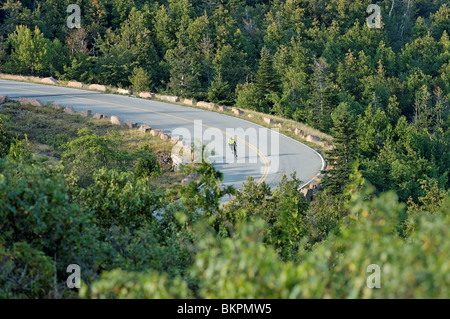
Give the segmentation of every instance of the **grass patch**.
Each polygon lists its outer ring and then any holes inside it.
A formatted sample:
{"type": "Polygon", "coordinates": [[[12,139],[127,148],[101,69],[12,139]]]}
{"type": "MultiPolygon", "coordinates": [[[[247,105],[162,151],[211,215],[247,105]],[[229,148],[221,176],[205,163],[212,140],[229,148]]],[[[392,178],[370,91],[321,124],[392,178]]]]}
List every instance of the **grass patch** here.
{"type": "MultiPolygon", "coordinates": [[[[132,154],[139,150],[145,145],[149,145],[155,154],[159,153],[170,154],[173,146],[171,142],[134,129],[130,129],[126,126],[113,125],[107,120],[99,120],[82,116],[78,114],[67,114],[61,110],[55,109],[47,105],[42,107],[24,106],[14,100],[0,106],[0,116],[4,121],[4,125],[5,129],[19,139],[23,139],[25,135],[33,147],[34,152],[33,156],[41,162],[46,162],[47,165],[57,165],[63,151],[61,146],[73,139],[78,137],[78,131],[83,128],[87,128],[99,136],[105,136],[108,132],[115,131],[120,135],[123,142],[122,149],[132,154]]],[[[160,187],[164,188],[172,186],[175,183],[179,183],[184,177],[181,172],[173,172],[166,168],[161,176],[152,178],[149,183],[156,188],[160,187]]],[[[134,163],[130,170],[134,170],[134,163]]]]}
{"type": "Polygon", "coordinates": [[[123,137],[127,150],[133,151],[137,150],[145,144],[150,143],[155,153],[161,152],[170,153],[172,147],[171,143],[141,132],[136,129],[130,129],[125,126],[119,126],[111,124],[108,120],[100,120],[84,117],[78,114],[67,114],[62,111],[46,106],[41,107],[27,106],[22,106],[17,102],[10,102],[0,107],[0,113],[2,117],[6,118],[5,125],[5,129],[18,137],[22,137],[26,134],[29,140],[36,146],[38,150],[50,156],[59,158],[62,152],[60,146],[77,137],[77,133],[79,129],[86,127],[100,136],[104,136],[111,131],[116,131],[123,137]]]}

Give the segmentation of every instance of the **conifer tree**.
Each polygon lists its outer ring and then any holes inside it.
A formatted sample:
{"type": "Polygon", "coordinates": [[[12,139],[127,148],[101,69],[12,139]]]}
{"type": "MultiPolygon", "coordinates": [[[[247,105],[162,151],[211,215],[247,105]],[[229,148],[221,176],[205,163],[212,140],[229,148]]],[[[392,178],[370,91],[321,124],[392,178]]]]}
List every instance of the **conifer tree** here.
{"type": "Polygon", "coordinates": [[[9,36],[8,40],[12,47],[10,59],[12,63],[12,67],[15,72],[19,72],[25,74],[29,72],[33,75],[36,75],[45,68],[45,64],[47,49],[45,40],[41,31],[36,27],[33,32],[32,30],[25,26],[21,25],[16,27],[15,32],[9,36]]]}
{"type": "Polygon", "coordinates": [[[218,73],[214,78],[209,88],[208,93],[208,99],[212,102],[222,104],[231,102],[229,98],[229,86],[227,82],[223,80],[221,73],[218,73]]]}
{"type": "Polygon", "coordinates": [[[166,57],[171,68],[170,73],[170,81],[168,85],[172,93],[180,96],[191,97],[195,95],[196,90],[199,86],[198,71],[196,67],[193,54],[180,42],[176,48],[167,52],[166,57]]]}
{"type": "Polygon", "coordinates": [[[324,58],[320,58],[315,60],[312,67],[313,71],[311,82],[311,90],[309,103],[309,120],[310,124],[324,131],[327,131],[331,125],[332,99],[332,83],[329,76],[328,71],[329,66],[324,58]]]}
{"type": "Polygon", "coordinates": [[[423,18],[422,17],[418,17],[412,29],[412,35],[413,39],[415,39],[427,36],[428,32],[428,28],[423,18]]]}
{"type": "Polygon", "coordinates": [[[267,48],[264,46],[261,52],[261,57],[257,74],[255,80],[255,86],[260,100],[259,103],[259,107],[261,111],[268,112],[271,106],[271,102],[268,101],[267,96],[271,93],[276,93],[280,92],[280,80],[278,75],[274,67],[273,62],[273,57],[267,48]]]}
{"type": "Polygon", "coordinates": [[[335,147],[331,150],[327,152],[329,164],[333,167],[327,171],[328,176],[325,178],[323,183],[332,194],[340,194],[348,183],[352,169],[352,165],[357,156],[356,151],[356,129],[354,119],[346,103],[342,103],[338,108],[340,109],[340,113],[338,117],[334,119],[334,141],[335,147]]]}

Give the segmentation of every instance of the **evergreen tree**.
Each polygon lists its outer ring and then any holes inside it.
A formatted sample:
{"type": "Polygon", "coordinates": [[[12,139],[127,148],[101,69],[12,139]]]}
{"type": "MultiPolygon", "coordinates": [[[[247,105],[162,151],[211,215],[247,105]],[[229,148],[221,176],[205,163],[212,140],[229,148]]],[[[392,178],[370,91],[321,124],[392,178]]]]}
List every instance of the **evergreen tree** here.
{"type": "Polygon", "coordinates": [[[129,80],[135,92],[141,92],[149,90],[152,85],[151,80],[149,76],[145,70],[141,67],[135,67],[130,77],[129,76],[129,80]]]}
{"type": "Polygon", "coordinates": [[[77,53],[73,55],[72,60],[67,65],[63,67],[64,69],[64,73],[61,79],[69,80],[73,80],[80,81],[84,83],[91,83],[93,79],[94,75],[92,70],[94,69],[96,61],[95,57],[90,56],[86,53],[81,52],[77,52],[77,53]]]}
{"type": "Polygon", "coordinates": [[[31,27],[33,22],[32,17],[32,12],[22,1],[10,0],[3,1],[0,5],[0,13],[2,16],[2,20],[0,24],[0,35],[7,35],[13,33],[17,26],[22,25],[26,26],[31,27]]]}
{"type": "Polygon", "coordinates": [[[324,58],[315,59],[312,67],[313,73],[311,80],[311,89],[310,98],[308,102],[309,110],[309,121],[311,125],[327,132],[331,125],[331,116],[333,99],[332,92],[332,83],[328,73],[328,65],[324,58]]]}
{"type": "Polygon", "coordinates": [[[223,80],[222,76],[219,72],[214,78],[208,90],[208,99],[212,102],[220,104],[228,104],[232,102],[232,99],[230,99],[229,87],[228,83],[223,80]]]}
{"type": "Polygon", "coordinates": [[[308,98],[309,89],[308,88],[308,74],[310,62],[308,55],[308,50],[304,48],[302,42],[298,39],[292,39],[289,46],[283,45],[280,47],[274,57],[274,65],[280,75],[281,79],[282,92],[280,97],[278,98],[278,102],[274,102],[274,107],[278,105],[279,106],[277,114],[286,117],[293,117],[294,113],[298,115],[302,114],[303,115],[305,111],[305,105],[308,98]]]}
{"type": "Polygon", "coordinates": [[[431,95],[428,90],[427,86],[422,86],[420,90],[416,94],[415,102],[414,107],[415,111],[414,120],[414,124],[417,130],[421,131],[422,130],[429,132],[431,125],[431,112],[432,112],[430,103],[431,101],[431,95]]]}
{"type": "Polygon", "coordinates": [[[362,156],[372,158],[376,156],[381,148],[383,148],[384,143],[387,139],[388,131],[393,129],[389,126],[389,121],[384,111],[380,108],[375,108],[371,103],[366,110],[364,116],[360,116],[358,123],[357,134],[358,148],[362,156]]]}
{"type": "Polygon", "coordinates": [[[180,42],[176,48],[167,52],[166,58],[171,68],[170,71],[170,82],[167,84],[172,93],[181,96],[190,97],[194,97],[200,85],[198,76],[199,74],[195,62],[193,54],[189,49],[180,42]]]}
{"type": "MultiPolygon", "coordinates": [[[[345,55],[345,60],[339,63],[337,70],[336,79],[336,84],[339,85],[340,89],[350,94],[356,98],[356,100],[360,100],[362,96],[362,93],[364,90],[362,83],[362,79],[372,73],[370,67],[368,59],[364,51],[360,51],[356,57],[352,51],[348,51],[345,55]]],[[[317,77],[321,74],[317,74],[318,71],[316,66],[314,76],[317,77]]]]}
{"type": "Polygon", "coordinates": [[[415,39],[416,39],[427,36],[428,32],[428,28],[423,18],[422,17],[418,17],[412,29],[412,38],[415,39]]]}
{"type": "Polygon", "coordinates": [[[443,4],[435,14],[433,14],[432,19],[432,29],[431,33],[435,40],[440,39],[444,31],[445,32],[450,33],[450,6],[447,4],[443,4]]]}
{"type": "Polygon", "coordinates": [[[257,92],[259,99],[259,110],[261,111],[268,112],[273,104],[267,98],[268,95],[272,93],[280,93],[280,79],[278,74],[274,67],[273,61],[273,57],[266,47],[262,48],[258,71],[255,78],[255,88],[257,92]]]}
{"type": "Polygon", "coordinates": [[[57,38],[52,41],[46,39],[47,52],[45,64],[48,69],[51,76],[55,76],[60,77],[64,72],[64,66],[66,66],[70,60],[69,53],[66,46],[57,38]]]}
{"type": "Polygon", "coordinates": [[[21,25],[16,27],[16,31],[7,38],[12,48],[10,57],[11,69],[12,72],[24,74],[30,73],[33,75],[37,75],[45,69],[46,65],[45,65],[47,50],[46,42],[41,31],[36,26],[33,32],[32,30],[25,26],[21,25]]]}
{"type": "Polygon", "coordinates": [[[246,64],[246,55],[243,51],[238,49],[230,44],[220,44],[216,50],[213,62],[213,69],[216,74],[220,73],[224,82],[228,83],[229,87],[228,94],[234,98],[234,89],[237,85],[242,83],[247,77],[249,73],[246,64]]]}
{"type": "Polygon", "coordinates": [[[259,97],[256,90],[255,85],[252,81],[251,83],[239,84],[236,88],[236,94],[237,96],[236,101],[236,106],[251,110],[259,110],[259,97]]]}
{"type": "Polygon", "coordinates": [[[347,104],[344,103],[339,106],[340,112],[339,116],[334,121],[333,133],[334,137],[333,141],[335,146],[333,149],[327,152],[328,161],[332,168],[326,171],[327,175],[323,182],[328,191],[333,194],[340,194],[348,183],[354,160],[357,158],[356,137],[356,129],[354,119],[347,104]]]}

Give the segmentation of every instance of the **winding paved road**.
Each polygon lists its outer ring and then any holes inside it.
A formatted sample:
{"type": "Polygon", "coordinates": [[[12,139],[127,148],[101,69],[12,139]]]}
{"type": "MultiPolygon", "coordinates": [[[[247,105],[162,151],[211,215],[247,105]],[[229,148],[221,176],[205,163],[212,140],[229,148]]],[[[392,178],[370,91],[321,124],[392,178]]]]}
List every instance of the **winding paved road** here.
{"type": "Polygon", "coordinates": [[[249,175],[259,182],[265,181],[272,188],[276,187],[283,174],[297,173],[297,177],[303,182],[302,186],[308,183],[323,169],[324,162],[322,157],[314,150],[303,144],[277,132],[239,118],[219,113],[168,103],[114,94],[101,93],[94,91],[31,83],[0,80],[0,95],[8,95],[10,99],[17,99],[21,97],[35,98],[45,102],[52,102],[66,106],[72,106],[76,111],[90,110],[94,113],[99,113],[119,116],[122,120],[146,124],[156,129],[176,135],[183,135],[183,140],[189,140],[206,145],[209,150],[215,149],[215,155],[210,158],[216,168],[224,173],[224,183],[239,188],[249,175]],[[228,136],[237,136],[238,152],[238,159],[235,161],[227,144],[228,136]]]}

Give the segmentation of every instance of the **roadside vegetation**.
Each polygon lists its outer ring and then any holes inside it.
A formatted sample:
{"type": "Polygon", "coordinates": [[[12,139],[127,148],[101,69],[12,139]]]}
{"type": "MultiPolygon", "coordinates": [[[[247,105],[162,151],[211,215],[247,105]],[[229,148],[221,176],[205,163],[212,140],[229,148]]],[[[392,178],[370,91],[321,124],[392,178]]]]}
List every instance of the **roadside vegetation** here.
{"type": "Polygon", "coordinates": [[[109,120],[84,117],[79,114],[67,114],[61,109],[55,109],[49,104],[43,107],[21,105],[17,102],[12,101],[0,106],[0,116],[3,122],[4,129],[8,131],[10,138],[19,143],[23,143],[31,157],[52,166],[57,166],[62,159],[66,165],[76,170],[83,179],[90,179],[96,169],[103,167],[110,168],[114,167],[124,171],[134,172],[138,166],[140,171],[151,170],[150,168],[142,168],[144,162],[148,159],[154,162],[155,172],[142,172],[156,178],[153,182],[165,187],[182,180],[182,174],[174,172],[171,163],[170,155],[173,145],[168,141],[143,133],[136,129],[130,129],[126,126],[119,126],[111,124],[109,120]]]}

